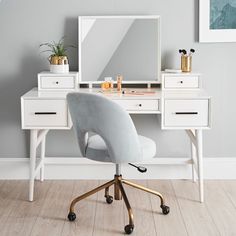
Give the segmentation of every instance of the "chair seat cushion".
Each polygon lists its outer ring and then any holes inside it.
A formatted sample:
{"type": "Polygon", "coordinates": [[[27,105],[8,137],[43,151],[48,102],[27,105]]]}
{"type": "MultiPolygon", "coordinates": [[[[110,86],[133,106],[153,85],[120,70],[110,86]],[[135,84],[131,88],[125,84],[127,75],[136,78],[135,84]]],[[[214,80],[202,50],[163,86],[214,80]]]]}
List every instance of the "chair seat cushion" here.
{"type": "MultiPolygon", "coordinates": [[[[90,137],[89,136],[86,151],[86,157],[93,160],[97,161],[106,162],[112,162],[112,161],[109,157],[109,155],[108,150],[104,141],[99,135],[94,135],[90,137]]],[[[152,139],[139,135],[139,140],[141,147],[143,155],[143,160],[147,160],[148,159],[153,158],[156,153],[156,145],[154,141],[152,139]]],[[[127,160],[127,164],[129,161],[130,160],[127,160]]]]}

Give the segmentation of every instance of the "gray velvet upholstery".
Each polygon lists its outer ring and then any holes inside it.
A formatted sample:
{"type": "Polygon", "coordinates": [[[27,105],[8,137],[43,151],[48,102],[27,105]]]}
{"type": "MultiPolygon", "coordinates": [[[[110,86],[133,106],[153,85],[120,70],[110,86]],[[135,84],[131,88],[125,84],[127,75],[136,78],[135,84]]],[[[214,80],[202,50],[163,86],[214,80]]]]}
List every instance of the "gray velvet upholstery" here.
{"type": "MultiPolygon", "coordinates": [[[[86,156],[93,160],[104,162],[110,162],[110,158],[109,156],[107,147],[103,139],[98,135],[93,135],[88,139],[88,143],[86,151],[86,156]]],[[[138,134],[139,141],[143,155],[143,159],[147,160],[148,159],[153,158],[156,152],[156,145],[154,141],[146,137],[139,135],[138,134]]]]}
{"type": "Polygon", "coordinates": [[[80,149],[83,155],[88,158],[94,160],[99,161],[112,162],[118,164],[132,162],[139,162],[144,159],[154,157],[156,150],[156,145],[152,140],[142,136],[139,137],[131,118],[127,112],[123,108],[113,101],[101,95],[99,95],[77,92],[79,93],[71,93],[67,95],[67,99],[70,112],[74,128],[79,144],[80,149]],[[97,134],[88,138],[87,134],[91,132],[97,134]]]}

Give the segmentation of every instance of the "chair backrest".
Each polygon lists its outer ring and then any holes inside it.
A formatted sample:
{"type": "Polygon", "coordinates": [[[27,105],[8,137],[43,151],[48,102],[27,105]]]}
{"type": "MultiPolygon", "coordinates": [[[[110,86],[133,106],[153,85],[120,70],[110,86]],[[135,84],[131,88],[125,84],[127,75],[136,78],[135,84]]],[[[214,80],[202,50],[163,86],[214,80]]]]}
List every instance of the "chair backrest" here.
{"type": "Polygon", "coordinates": [[[86,138],[88,132],[96,133],[102,137],[108,149],[109,156],[112,162],[119,164],[119,163],[138,162],[142,160],[142,152],[136,129],[128,113],[119,105],[113,101],[101,95],[97,95],[88,93],[77,92],[75,93],[68,93],[67,98],[69,109],[81,152],[85,156],[87,142],[86,138]]]}

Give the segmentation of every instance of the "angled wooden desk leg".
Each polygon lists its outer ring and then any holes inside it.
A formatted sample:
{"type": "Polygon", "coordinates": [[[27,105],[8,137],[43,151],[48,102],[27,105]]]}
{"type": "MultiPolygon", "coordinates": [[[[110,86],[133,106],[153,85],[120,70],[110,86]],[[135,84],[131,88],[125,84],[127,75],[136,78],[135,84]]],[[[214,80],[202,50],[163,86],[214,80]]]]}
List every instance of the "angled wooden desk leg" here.
{"type": "MultiPolygon", "coordinates": [[[[191,139],[190,140],[191,155],[192,165],[192,181],[195,182],[196,182],[196,177],[195,166],[196,162],[195,164],[196,160],[196,148],[191,139]]],[[[192,131],[195,136],[195,132],[193,129],[192,131]]]]}
{"type": "Polygon", "coordinates": [[[38,132],[37,147],[40,145],[40,160],[37,167],[36,166],[35,175],[35,177],[40,169],[40,181],[43,182],[44,180],[44,176],[45,160],[45,153],[46,139],[47,133],[50,131],[45,129],[44,130],[40,130],[39,134],[38,132]]]}
{"type": "Polygon", "coordinates": [[[203,159],[202,142],[202,130],[198,129],[200,130],[196,130],[196,135],[197,147],[197,151],[198,167],[198,174],[199,190],[199,194],[200,202],[203,202],[204,200],[204,193],[203,176],[203,159]]]}
{"type": "Polygon", "coordinates": [[[40,175],[40,181],[43,182],[44,180],[44,166],[45,162],[44,164],[45,156],[45,149],[46,137],[46,133],[42,140],[41,145],[41,149],[40,158],[41,162],[40,175]]]}
{"type": "Polygon", "coordinates": [[[203,202],[204,200],[204,195],[203,176],[203,164],[202,137],[202,131],[203,130],[199,129],[194,131],[192,130],[186,130],[186,132],[188,135],[191,141],[191,149],[192,167],[192,177],[194,181],[196,177],[195,172],[196,171],[198,175],[199,189],[199,198],[200,202],[203,202]],[[194,157],[197,156],[197,158],[194,157]],[[197,167],[196,165],[197,163],[197,167]]]}
{"type": "Polygon", "coordinates": [[[45,152],[45,148],[46,136],[48,132],[48,130],[39,130],[33,129],[31,130],[30,131],[30,169],[29,173],[30,177],[29,184],[29,201],[33,201],[34,195],[34,182],[37,175],[40,170],[40,180],[43,181],[44,179],[44,166],[45,152]],[[41,146],[40,150],[41,148],[40,159],[38,163],[37,162],[37,157],[36,159],[37,153],[37,146],[38,148],[40,144],[41,146]]]}
{"type": "Polygon", "coordinates": [[[36,158],[37,142],[38,130],[34,129],[33,129],[31,130],[30,131],[30,171],[29,176],[30,174],[29,189],[29,201],[33,201],[34,187],[35,170],[36,162],[36,158]]]}

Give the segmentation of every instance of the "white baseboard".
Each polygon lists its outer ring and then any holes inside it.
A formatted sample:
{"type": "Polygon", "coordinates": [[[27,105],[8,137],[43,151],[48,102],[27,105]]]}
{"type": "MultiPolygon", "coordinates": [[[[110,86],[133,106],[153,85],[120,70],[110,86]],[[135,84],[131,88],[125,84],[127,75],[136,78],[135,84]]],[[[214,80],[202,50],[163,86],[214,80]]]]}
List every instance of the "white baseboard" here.
{"type": "MultiPolygon", "coordinates": [[[[110,164],[91,161],[84,158],[52,158],[48,157],[45,161],[45,179],[110,179],[113,177],[115,170],[114,164],[110,164]]],[[[134,179],[191,179],[191,166],[188,158],[155,158],[154,162],[144,163],[148,170],[145,174],[140,173],[133,167],[126,165],[122,165],[122,173],[125,178],[134,179]]],[[[236,179],[236,158],[204,158],[204,179],[236,179]]],[[[28,179],[29,175],[29,158],[0,158],[0,179],[28,179]]]]}

